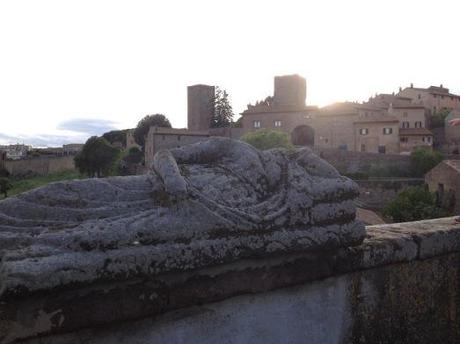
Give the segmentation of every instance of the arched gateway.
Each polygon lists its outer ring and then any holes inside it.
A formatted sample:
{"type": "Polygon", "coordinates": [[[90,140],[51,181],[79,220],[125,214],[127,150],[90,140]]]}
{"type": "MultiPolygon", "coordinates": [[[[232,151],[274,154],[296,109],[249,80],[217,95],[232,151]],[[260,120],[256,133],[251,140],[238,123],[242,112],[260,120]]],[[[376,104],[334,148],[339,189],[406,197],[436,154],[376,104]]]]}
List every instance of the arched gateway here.
{"type": "Polygon", "coordinates": [[[314,136],[315,136],[313,128],[307,125],[301,125],[299,126],[298,126],[292,131],[291,136],[291,140],[293,144],[293,145],[300,146],[314,146],[314,136]]]}

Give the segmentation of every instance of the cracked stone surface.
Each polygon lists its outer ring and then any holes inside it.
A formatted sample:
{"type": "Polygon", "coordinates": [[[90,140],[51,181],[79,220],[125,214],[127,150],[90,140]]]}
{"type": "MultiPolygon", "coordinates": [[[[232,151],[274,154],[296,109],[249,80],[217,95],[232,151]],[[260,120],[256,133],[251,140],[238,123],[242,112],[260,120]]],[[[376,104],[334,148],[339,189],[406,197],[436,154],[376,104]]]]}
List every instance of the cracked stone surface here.
{"type": "Polygon", "coordinates": [[[213,138],[196,144],[157,153],[150,173],[146,175],[54,183],[0,202],[0,249],[2,256],[0,267],[0,290],[5,296],[100,281],[119,280],[215,266],[247,258],[256,258],[295,252],[318,252],[359,245],[365,236],[364,226],[356,220],[353,200],[358,194],[357,184],[339,174],[334,168],[307,149],[258,151],[245,143],[224,138],[213,138]]]}

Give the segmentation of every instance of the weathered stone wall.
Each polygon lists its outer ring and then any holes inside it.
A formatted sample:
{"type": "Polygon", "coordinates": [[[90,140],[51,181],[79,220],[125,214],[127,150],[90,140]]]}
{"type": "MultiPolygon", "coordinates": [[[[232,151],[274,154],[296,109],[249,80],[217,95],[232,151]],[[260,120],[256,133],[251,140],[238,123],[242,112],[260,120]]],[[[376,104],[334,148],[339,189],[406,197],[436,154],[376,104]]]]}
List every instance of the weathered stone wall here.
{"type": "Polygon", "coordinates": [[[23,321],[34,316],[25,312],[34,309],[35,305],[42,304],[41,326],[55,326],[56,334],[24,341],[29,344],[106,343],[217,343],[404,343],[458,343],[460,339],[460,288],[460,224],[455,224],[452,218],[438,220],[368,227],[368,237],[361,246],[316,255],[301,253],[261,260],[248,260],[224,267],[217,267],[176,278],[171,276],[153,281],[133,281],[127,284],[111,285],[80,289],[77,293],[62,293],[53,297],[56,307],[60,301],[62,308],[50,313],[53,302],[43,303],[47,295],[38,295],[22,312],[23,321]],[[148,317],[132,322],[108,324],[58,335],[58,329],[70,321],[84,322],[96,318],[94,324],[114,317],[114,311],[118,310],[117,316],[127,316],[137,309],[139,315],[154,305],[157,314],[167,309],[172,310],[158,317],[148,317]],[[63,315],[68,307],[74,311],[68,319],[63,315]]]}
{"type": "Polygon", "coordinates": [[[410,156],[406,155],[386,154],[382,154],[359,152],[345,151],[333,149],[329,149],[314,147],[315,152],[341,172],[345,174],[362,173],[369,173],[373,169],[388,170],[392,169],[400,171],[403,174],[410,172],[410,156]]]}
{"type": "Polygon", "coordinates": [[[45,175],[56,172],[67,170],[75,170],[74,156],[65,156],[61,157],[41,157],[28,159],[16,160],[9,160],[5,161],[5,168],[9,171],[11,175],[24,175],[28,174],[45,175]]]}
{"type": "Polygon", "coordinates": [[[408,187],[420,185],[424,184],[424,180],[415,178],[399,178],[383,178],[381,179],[355,180],[359,186],[360,192],[357,201],[359,205],[372,210],[382,210],[390,201],[394,200],[398,193],[408,187]]]}

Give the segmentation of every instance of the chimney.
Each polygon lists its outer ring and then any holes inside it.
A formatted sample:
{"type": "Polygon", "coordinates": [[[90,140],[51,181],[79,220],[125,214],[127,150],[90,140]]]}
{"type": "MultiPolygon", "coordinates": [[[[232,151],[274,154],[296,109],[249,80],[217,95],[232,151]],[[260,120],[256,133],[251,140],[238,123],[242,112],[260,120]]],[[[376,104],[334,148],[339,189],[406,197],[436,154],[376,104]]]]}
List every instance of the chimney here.
{"type": "Polygon", "coordinates": [[[413,83],[411,83],[410,86],[410,88],[413,88],[413,83]]]}
{"type": "Polygon", "coordinates": [[[443,84],[440,84],[440,88],[443,88],[443,84]]]}

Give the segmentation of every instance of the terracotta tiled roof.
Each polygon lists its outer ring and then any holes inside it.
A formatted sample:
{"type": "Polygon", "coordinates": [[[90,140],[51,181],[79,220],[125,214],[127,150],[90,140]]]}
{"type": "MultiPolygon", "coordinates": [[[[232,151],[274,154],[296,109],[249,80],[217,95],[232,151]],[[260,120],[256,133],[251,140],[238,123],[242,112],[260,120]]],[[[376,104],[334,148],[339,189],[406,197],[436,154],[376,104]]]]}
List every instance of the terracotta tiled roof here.
{"type": "Polygon", "coordinates": [[[429,130],[426,128],[411,128],[407,129],[400,129],[399,132],[400,136],[433,136],[433,133],[429,130]]]}

